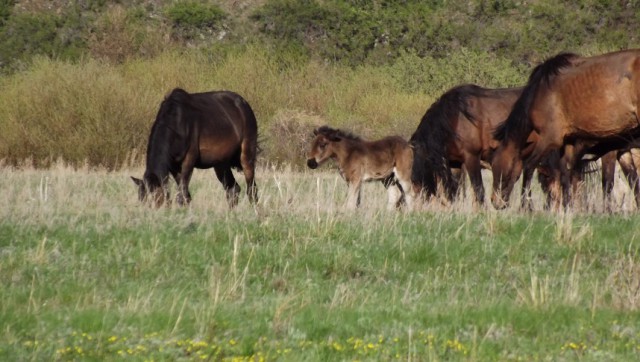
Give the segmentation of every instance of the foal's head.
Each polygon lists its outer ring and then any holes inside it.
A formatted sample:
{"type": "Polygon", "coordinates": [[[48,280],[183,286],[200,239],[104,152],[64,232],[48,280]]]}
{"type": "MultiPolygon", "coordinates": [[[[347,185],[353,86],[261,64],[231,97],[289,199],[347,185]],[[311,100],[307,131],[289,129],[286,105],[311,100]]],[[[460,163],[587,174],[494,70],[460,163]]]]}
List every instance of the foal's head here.
{"type": "Polygon", "coordinates": [[[323,126],[313,131],[315,137],[312,143],[311,149],[309,150],[307,164],[309,168],[314,169],[336,154],[335,144],[345,138],[354,139],[358,139],[357,137],[343,132],[339,130],[331,128],[327,126],[323,126]]]}

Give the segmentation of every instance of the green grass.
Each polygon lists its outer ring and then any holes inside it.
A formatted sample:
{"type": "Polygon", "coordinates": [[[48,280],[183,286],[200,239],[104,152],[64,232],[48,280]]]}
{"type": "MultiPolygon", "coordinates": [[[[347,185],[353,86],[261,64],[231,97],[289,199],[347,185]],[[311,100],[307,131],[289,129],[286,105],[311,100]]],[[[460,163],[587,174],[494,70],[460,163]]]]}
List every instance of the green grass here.
{"type": "MultiPolygon", "coordinates": [[[[572,213],[568,214],[520,213],[515,207],[505,212],[474,209],[467,198],[448,207],[429,205],[416,212],[386,212],[384,190],[380,184],[366,184],[362,209],[352,213],[341,210],[347,189],[335,172],[298,173],[280,169],[259,170],[260,201],[254,209],[244,196],[237,210],[228,211],[222,190],[211,171],[196,171],[192,185],[193,203],[187,208],[150,209],[138,204],[129,174],[141,175],[141,169],[114,171],[74,169],[59,165],[47,170],[2,168],[0,203],[0,359],[23,360],[392,360],[566,360],[609,361],[636,360],[640,354],[640,271],[637,214],[572,213]]],[[[628,190],[617,190],[618,200],[628,194],[628,190]]]]}

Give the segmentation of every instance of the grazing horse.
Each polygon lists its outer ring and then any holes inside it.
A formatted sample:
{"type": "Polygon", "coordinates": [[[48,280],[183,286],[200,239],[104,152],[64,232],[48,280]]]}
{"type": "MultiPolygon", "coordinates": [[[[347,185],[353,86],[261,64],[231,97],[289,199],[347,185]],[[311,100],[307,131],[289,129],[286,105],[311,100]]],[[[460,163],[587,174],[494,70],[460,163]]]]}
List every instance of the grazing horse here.
{"type": "Polygon", "coordinates": [[[581,57],[575,54],[562,53],[537,66],[530,75],[528,82],[505,122],[494,133],[494,137],[501,142],[492,159],[493,185],[492,203],[497,208],[504,208],[508,203],[510,193],[523,168],[536,164],[551,150],[560,150],[560,165],[564,207],[569,206],[571,173],[586,152],[599,157],[610,151],[629,147],[632,140],[640,134],[640,125],[637,101],[640,97],[640,50],[627,50],[590,57],[581,57]]]}
{"type": "MultiPolygon", "coordinates": [[[[441,182],[449,200],[454,199],[457,189],[451,169],[464,168],[469,176],[475,195],[475,199],[478,204],[483,204],[485,197],[481,171],[483,162],[490,162],[492,154],[497,145],[492,136],[493,130],[506,119],[523,88],[488,89],[469,84],[454,87],[442,95],[426,112],[416,130],[411,137],[410,143],[414,149],[414,160],[412,172],[412,180],[428,196],[436,193],[437,181],[441,182]]],[[[529,186],[533,173],[533,167],[526,175],[522,191],[522,206],[530,208],[529,186]]]]}
{"type": "Polygon", "coordinates": [[[253,203],[257,203],[257,188],[254,180],[255,164],[257,152],[257,124],[255,116],[249,104],[238,94],[227,91],[221,91],[190,94],[176,87],[162,102],[151,130],[148,142],[146,160],[146,168],[143,179],[132,178],[138,187],[139,199],[144,202],[151,194],[151,200],[157,207],[169,200],[168,183],[169,175],[173,176],[178,186],[177,200],[180,205],[188,204],[192,200],[188,187],[194,167],[204,169],[213,167],[216,175],[226,191],[226,195],[229,206],[233,207],[237,204],[240,187],[233,178],[232,167],[243,171],[246,181],[249,200],[253,203]]]}
{"type": "Polygon", "coordinates": [[[413,152],[407,141],[398,136],[391,136],[375,141],[365,141],[355,135],[324,126],[314,130],[315,137],[309,151],[307,164],[309,168],[314,169],[329,159],[333,159],[337,162],[340,174],[347,182],[349,187],[347,201],[347,208],[354,209],[359,206],[362,181],[381,180],[388,192],[389,209],[400,207],[402,203],[406,202],[408,209],[412,208],[414,196],[414,190],[411,181],[411,170],[413,159],[413,152]]]}

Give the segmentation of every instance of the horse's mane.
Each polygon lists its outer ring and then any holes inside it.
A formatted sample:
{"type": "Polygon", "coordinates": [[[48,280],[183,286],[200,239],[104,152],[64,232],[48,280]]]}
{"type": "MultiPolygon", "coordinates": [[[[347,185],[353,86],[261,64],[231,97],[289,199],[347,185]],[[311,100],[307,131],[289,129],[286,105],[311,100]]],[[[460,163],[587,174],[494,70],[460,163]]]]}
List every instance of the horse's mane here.
{"type": "Polygon", "coordinates": [[[564,68],[570,66],[579,55],[572,53],[560,53],[535,67],[530,76],[527,84],[524,88],[522,93],[514,105],[513,108],[506,121],[500,124],[493,132],[493,136],[497,141],[514,140],[519,144],[523,144],[531,131],[532,127],[528,117],[530,108],[535,98],[535,96],[540,86],[548,84],[551,78],[556,75],[564,68]]]}
{"type": "Polygon", "coordinates": [[[330,136],[337,137],[350,140],[354,140],[358,141],[362,140],[362,138],[352,133],[338,129],[335,129],[325,125],[320,127],[316,130],[319,134],[321,134],[325,136],[330,136]]]}
{"type": "Polygon", "coordinates": [[[147,168],[163,168],[167,165],[161,164],[169,161],[169,144],[166,140],[177,132],[175,121],[174,123],[178,108],[190,102],[190,94],[180,88],[175,88],[168,94],[162,102],[151,129],[148,141],[147,152],[147,168]]]}
{"type": "Polygon", "coordinates": [[[446,145],[456,137],[451,120],[461,113],[474,124],[476,118],[469,112],[467,99],[471,96],[477,96],[483,94],[485,89],[471,84],[454,87],[445,93],[431,105],[422,118],[420,124],[410,139],[410,143],[414,149],[414,161],[412,169],[412,181],[419,185],[429,193],[434,194],[436,190],[436,180],[434,176],[440,178],[448,191],[453,190],[453,180],[450,168],[446,161],[447,157],[446,145]]]}

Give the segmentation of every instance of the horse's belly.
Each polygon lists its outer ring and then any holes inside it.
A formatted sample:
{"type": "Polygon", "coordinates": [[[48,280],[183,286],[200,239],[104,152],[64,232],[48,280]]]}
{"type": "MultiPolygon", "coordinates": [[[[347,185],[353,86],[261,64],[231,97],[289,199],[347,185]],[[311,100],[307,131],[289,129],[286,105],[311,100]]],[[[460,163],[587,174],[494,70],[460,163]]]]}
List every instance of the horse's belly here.
{"type": "Polygon", "coordinates": [[[575,124],[579,134],[583,134],[598,137],[607,137],[615,135],[622,135],[626,132],[636,129],[640,126],[637,119],[633,113],[628,113],[611,118],[609,117],[603,117],[599,119],[590,119],[592,120],[579,124],[575,124]]]}
{"type": "Polygon", "coordinates": [[[201,168],[209,168],[224,164],[232,164],[236,162],[236,150],[231,151],[229,150],[205,150],[200,150],[200,154],[196,163],[196,167],[201,168]]]}
{"type": "Polygon", "coordinates": [[[390,170],[369,170],[364,172],[363,175],[363,181],[371,181],[383,179],[387,177],[392,174],[394,170],[392,169],[390,170]]]}

